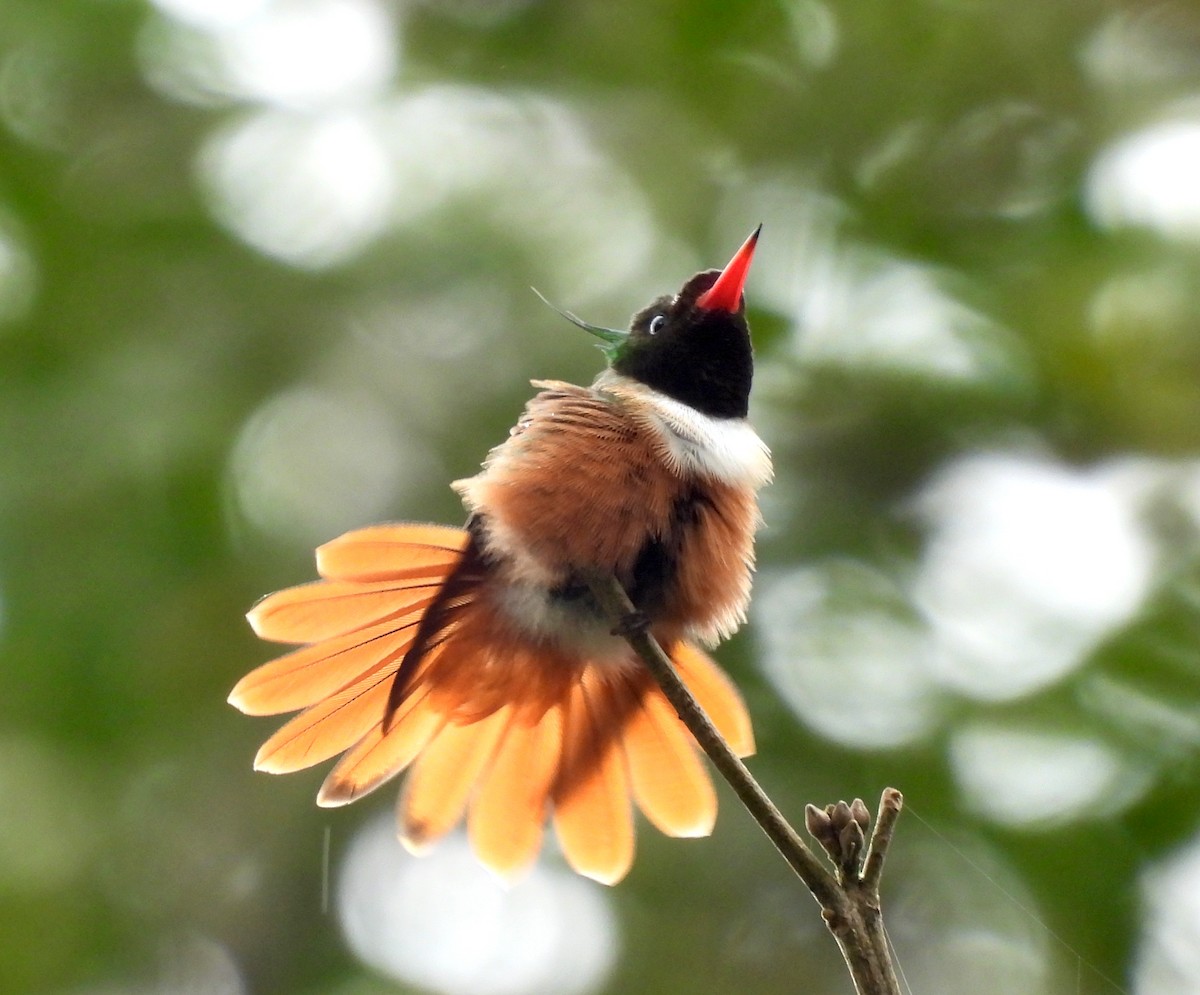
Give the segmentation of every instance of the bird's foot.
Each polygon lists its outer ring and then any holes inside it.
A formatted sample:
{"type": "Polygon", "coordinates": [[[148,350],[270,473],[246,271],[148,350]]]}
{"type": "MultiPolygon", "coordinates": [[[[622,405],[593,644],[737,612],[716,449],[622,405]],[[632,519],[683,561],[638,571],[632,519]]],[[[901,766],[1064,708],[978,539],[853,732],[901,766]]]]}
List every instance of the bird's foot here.
{"type": "Polygon", "coordinates": [[[625,638],[646,633],[650,629],[651,620],[645,612],[636,609],[622,616],[615,627],[611,630],[611,634],[618,637],[625,638]]]}

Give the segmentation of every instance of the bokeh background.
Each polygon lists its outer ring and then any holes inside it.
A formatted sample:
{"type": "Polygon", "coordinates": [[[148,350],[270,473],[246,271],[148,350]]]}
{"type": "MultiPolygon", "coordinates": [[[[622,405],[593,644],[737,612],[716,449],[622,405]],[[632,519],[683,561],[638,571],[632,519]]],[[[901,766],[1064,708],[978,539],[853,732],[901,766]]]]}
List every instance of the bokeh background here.
{"type": "Polygon", "coordinates": [[[391,788],[345,811],[313,806],[320,770],[278,779],[251,773],[251,757],[274,723],[238,716],[223,700],[235,679],[268,656],[241,618],[259,594],[312,577],[311,547],[350,527],[391,518],[461,521],[448,481],[470,473],[516,417],[536,376],[588,382],[601,356],[527,289],[609,325],[700,268],[720,265],[758,221],[766,224],[747,292],[759,359],[753,419],[777,455],[751,625],[718,654],[745,690],[760,733],[754,770],[785,811],[898,786],[909,801],[884,886],[890,932],[913,993],[1200,993],[1200,8],[1189,2],[934,0],[866,4],[845,0],[425,0],[1,0],[0,22],[0,989],[16,993],[384,993],[848,992],[850,987],[812,903],[728,793],[713,839],[671,842],[642,827],[634,872],[614,890],[571,876],[551,847],[523,883],[505,890],[476,867],[457,837],[418,862],[394,841],[391,788]]]}

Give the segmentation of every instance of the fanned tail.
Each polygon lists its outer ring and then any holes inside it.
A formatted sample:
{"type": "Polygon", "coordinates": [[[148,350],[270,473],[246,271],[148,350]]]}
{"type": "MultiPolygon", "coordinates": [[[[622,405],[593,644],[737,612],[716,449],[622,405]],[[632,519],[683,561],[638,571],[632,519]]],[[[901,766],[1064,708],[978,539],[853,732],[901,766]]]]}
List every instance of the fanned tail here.
{"type": "MultiPolygon", "coordinates": [[[[293,771],[318,763],[357,744],[370,735],[374,726],[389,716],[388,707],[403,671],[405,690],[417,687],[416,675],[431,661],[442,634],[427,626],[430,611],[465,558],[470,536],[465,530],[426,525],[396,524],[353,531],[317,549],[318,570],[327,580],[281,591],[261,600],[247,616],[256,633],[265,640],[312,644],[264,664],[238,682],[228,700],[246,714],[275,714],[304,709],[268,740],[256,757],[256,768],[273,772],[293,771]]],[[[378,784],[404,767],[397,759],[394,771],[373,767],[365,780],[378,784]]],[[[456,607],[461,608],[470,598],[464,586],[457,592],[456,607]]],[[[422,727],[419,713],[408,725],[422,727]]],[[[445,626],[453,624],[452,614],[443,616],[445,626]]]]}
{"type": "MultiPolygon", "coordinates": [[[[631,796],[648,820],[667,836],[684,837],[708,836],[716,822],[717,798],[696,742],[644,668],[618,672],[592,665],[585,670],[564,709],[567,717],[561,762],[554,790],[554,825],[568,862],[580,873],[607,884],[618,882],[630,868],[634,850],[629,801],[631,796]]],[[[735,686],[710,657],[694,645],[680,641],[667,650],[682,679],[736,753],[744,757],[753,752],[753,736],[748,712],[735,686]]]]}
{"type": "MultiPolygon", "coordinates": [[[[695,742],[648,673],[636,661],[591,663],[521,638],[491,599],[486,569],[465,530],[402,524],[359,529],[321,547],[317,562],[323,581],[279,592],[261,601],[248,616],[262,638],[302,646],[252,671],[231,691],[230,702],[250,715],[301,711],[270,737],[256,756],[255,768],[277,773],[298,770],[342,753],[319,791],[321,806],[347,805],[411,766],[398,808],[402,837],[411,850],[423,851],[466,816],[471,843],[482,862],[502,877],[517,874],[537,857],[547,821],[552,821],[566,859],[578,872],[610,885],[626,875],[634,856],[633,804],[657,828],[670,836],[702,836],[712,831],[717,799],[695,742]]],[[[704,651],[680,640],[666,648],[681,677],[735,751],[747,756],[754,748],[750,718],[734,685],[704,651]]]]}

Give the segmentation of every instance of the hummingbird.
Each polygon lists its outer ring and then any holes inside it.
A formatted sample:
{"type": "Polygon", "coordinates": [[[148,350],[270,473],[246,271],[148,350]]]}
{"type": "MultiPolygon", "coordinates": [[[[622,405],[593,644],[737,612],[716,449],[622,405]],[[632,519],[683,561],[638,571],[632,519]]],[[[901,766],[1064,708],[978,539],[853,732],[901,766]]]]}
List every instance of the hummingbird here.
{"type": "Polygon", "coordinates": [[[380,524],[349,532],[316,549],[318,581],[267,595],[246,616],[259,638],[300,647],[249,672],[229,694],[230,703],[251,716],[298,712],[258,750],[254,769],[275,773],[298,771],[340,755],[318,792],[317,805],[331,808],[355,801],[407,769],[397,809],[401,841],[414,853],[424,852],[465,818],[472,848],[484,866],[512,879],[536,859],[549,821],[569,866],[594,880],[613,885],[628,872],[634,857],[634,805],[655,828],[673,837],[705,837],[715,825],[717,798],[695,742],[647,670],[591,594],[589,579],[614,574],[691,692],[738,755],[755,751],[751,720],[737,688],[706,652],[745,621],[760,514],[756,494],[773,476],[769,450],[747,420],[754,358],[742,295],[761,224],[721,270],[702,271],[635,314],[627,331],[607,328],[561,313],[598,338],[608,364],[589,387],[535,379],[537,391],[504,441],[489,452],[478,475],[452,483],[468,513],[464,528],[412,523],[380,524]]]}

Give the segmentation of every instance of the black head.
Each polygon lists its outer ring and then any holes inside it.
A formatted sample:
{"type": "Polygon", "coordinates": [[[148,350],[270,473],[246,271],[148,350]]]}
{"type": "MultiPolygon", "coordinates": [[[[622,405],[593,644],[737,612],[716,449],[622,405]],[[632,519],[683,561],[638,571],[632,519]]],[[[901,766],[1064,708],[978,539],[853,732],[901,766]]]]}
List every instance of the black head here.
{"type": "Polygon", "coordinates": [[[603,347],[613,370],[686,404],[704,414],[721,419],[746,417],[753,372],[752,346],[744,311],[742,291],[761,225],[758,227],[723,270],[704,271],[691,277],[676,295],[660,297],[634,316],[628,333],[599,328],[571,318],[606,341],[603,347]]]}

